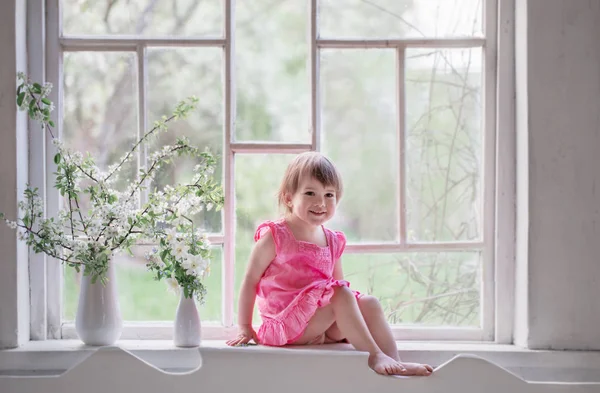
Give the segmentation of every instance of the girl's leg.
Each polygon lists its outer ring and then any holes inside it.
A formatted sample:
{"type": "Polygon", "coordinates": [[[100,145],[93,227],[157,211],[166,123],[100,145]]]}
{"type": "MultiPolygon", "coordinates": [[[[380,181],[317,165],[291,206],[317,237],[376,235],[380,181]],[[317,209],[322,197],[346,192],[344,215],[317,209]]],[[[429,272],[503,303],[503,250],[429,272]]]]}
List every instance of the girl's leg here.
{"type": "Polygon", "coordinates": [[[344,337],[359,351],[365,351],[369,353],[369,366],[375,371],[380,374],[389,375],[406,375],[406,368],[393,358],[385,354],[375,341],[369,330],[360,310],[354,294],[349,288],[343,286],[334,288],[335,292],[331,300],[336,323],[344,337]]]}
{"type": "MultiPolygon", "coordinates": [[[[361,296],[358,300],[358,304],[369,330],[377,343],[384,353],[398,361],[401,361],[398,352],[397,346],[384,312],[377,298],[370,296],[361,296]]],[[[403,362],[401,363],[407,370],[409,375],[429,375],[433,370],[432,366],[415,363],[407,363],[403,362]]]]}
{"type": "Polygon", "coordinates": [[[361,296],[358,300],[358,304],[362,315],[374,339],[383,352],[396,360],[400,361],[397,347],[391,330],[379,301],[374,296],[361,296]]]}
{"type": "MultiPolygon", "coordinates": [[[[361,313],[370,332],[379,348],[388,356],[399,362],[401,361],[398,352],[394,338],[382,308],[378,300],[372,296],[361,296],[358,300],[358,305],[361,313]]],[[[414,363],[405,363],[400,363],[406,368],[408,373],[402,375],[429,375],[433,370],[431,366],[414,363]]],[[[337,325],[335,322],[325,333],[330,342],[336,342],[344,339],[344,335],[337,325]]]]}
{"type": "Polygon", "coordinates": [[[334,324],[335,318],[332,305],[328,305],[317,309],[310,321],[302,336],[295,341],[292,345],[322,344],[324,341],[325,333],[330,326],[334,324]]]}

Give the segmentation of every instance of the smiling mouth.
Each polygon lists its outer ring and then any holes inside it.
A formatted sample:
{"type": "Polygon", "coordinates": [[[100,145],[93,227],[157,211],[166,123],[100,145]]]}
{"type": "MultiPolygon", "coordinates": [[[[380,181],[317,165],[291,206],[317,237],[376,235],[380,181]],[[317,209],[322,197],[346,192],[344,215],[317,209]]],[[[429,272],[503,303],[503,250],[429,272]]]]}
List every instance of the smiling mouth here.
{"type": "Polygon", "coordinates": [[[324,215],[327,213],[325,212],[321,212],[309,211],[313,214],[318,215],[324,215]]]}

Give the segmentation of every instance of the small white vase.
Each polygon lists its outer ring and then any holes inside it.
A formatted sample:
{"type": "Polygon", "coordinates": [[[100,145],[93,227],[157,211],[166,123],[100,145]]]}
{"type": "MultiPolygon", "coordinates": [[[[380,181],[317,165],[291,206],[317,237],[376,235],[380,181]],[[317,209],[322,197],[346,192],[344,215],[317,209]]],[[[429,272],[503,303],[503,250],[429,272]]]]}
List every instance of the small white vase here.
{"type": "Polygon", "coordinates": [[[80,339],[86,344],[92,346],[101,346],[114,344],[121,336],[123,325],[118,299],[115,269],[113,261],[110,261],[107,273],[107,281],[104,286],[99,277],[94,284],[90,276],[82,275],[78,307],[75,322],[76,331],[80,339]]]}
{"type": "Polygon", "coordinates": [[[180,300],[176,312],[174,324],[174,344],[178,347],[196,347],[200,345],[201,339],[201,325],[198,310],[194,298],[186,298],[182,289],[181,291],[180,300]]]}

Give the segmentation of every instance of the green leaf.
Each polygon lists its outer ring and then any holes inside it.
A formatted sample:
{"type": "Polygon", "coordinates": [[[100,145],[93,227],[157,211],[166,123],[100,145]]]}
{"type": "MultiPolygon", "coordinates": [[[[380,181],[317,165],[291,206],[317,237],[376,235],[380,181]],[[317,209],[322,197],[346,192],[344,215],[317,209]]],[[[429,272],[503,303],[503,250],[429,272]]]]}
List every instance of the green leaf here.
{"type": "Polygon", "coordinates": [[[20,93],[17,98],[17,105],[20,107],[22,105],[25,95],[25,93],[20,93]]]}
{"type": "Polygon", "coordinates": [[[54,162],[57,166],[60,162],[61,158],[61,154],[59,153],[57,153],[54,157],[54,162]]]}
{"type": "Polygon", "coordinates": [[[52,127],[55,127],[54,122],[50,120],[49,122],[48,120],[48,124],[52,127]]]}
{"type": "Polygon", "coordinates": [[[42,92],[42,86],[38,83],[34,83],[33,86],[34,91],[39,94],[42,92]]]}
{"type": "Polygon", "coordinates": [[[53,104],[52,103],[48,98],[42,98],[42,100],[41,100],[44,104],[49,105],[53,104]]]}

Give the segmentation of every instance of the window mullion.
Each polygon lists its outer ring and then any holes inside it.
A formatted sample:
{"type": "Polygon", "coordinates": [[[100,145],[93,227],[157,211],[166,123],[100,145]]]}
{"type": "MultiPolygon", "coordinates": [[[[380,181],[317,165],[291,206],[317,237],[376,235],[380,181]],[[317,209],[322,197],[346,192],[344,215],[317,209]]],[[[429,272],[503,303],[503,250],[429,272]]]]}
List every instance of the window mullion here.
{"type": "MultiPolygon", "coordinates": [[[[29,248],[29,261],[30,267],[29,271],[30,287],[30,340],[46,340],[48,331],[47,320],[47,300],[46,271],[47,259],[45,253],[35,253],[29,248]]],[[[27,2],[28,73],[31,80],[40,81],[45,81],[44,63],[45,59],[45,2],[27,2]]],[[[47,183],[45,167],[47,135],[37,121],[28,120],[28,133],[37,137],[29,137],[29,185],[33,188],[37,188],[46,213],[46,203],[47,183]]]]}
{"type": "Polygon", "coordinates": [[[483,48],[483,63],[484,67],[483,94],[484,109],[483,124],[483,207],[483,239],[485,246],[482,256],[482,285],[481,292],[482,318],[481,325],[485,334],[485,340],[494,340],[495,308],[495,274],[494,269],[495,225],[496,166],[496,92],[497,8],[497,0],[486,0],[484,4],[483,14],[484,20],[484,32],[487,44],[483,48]]]}
{"type": "Polygon", "coordinates": [[[398,162],[397,182],[399,199],[398,212],[398,226],[399,230],[400,244],[407,244],[406,217],[406,167],[405,144],[406,114],[405,73],[405,48],[400,46],[396,49],[397,61],[396,68],[397,74],[396,78],[397,94],[397,114],[398,162]]]}
{"type": "Polygon", "coordinates": [[[311,119],[311,143],[313,151],[321,151],[320,143],[321,139],[320,120],[320,90],[319,65],[318,32],[318,7],[317,0],[310,0],[309,19],[310,55],[309,53],[310,67],[309,74],[311,93],[311,106],[310,111],[311,119]]]}
{"type": "Polygon", "coordinates": [[[223,302],[222,306],[223,312],[223,325],[227,327],[232,326],[234,321],[235,275],[235,196],[234,181],[235,177],[234,154],[231,148],[231,143],[234,138],[235,104],[234,65],[234,0],[225,0],[224,4],[225,26],[224,69],[224,162],[224,190],[225,196],[223,214],[224,240],[223,274],[222,278],[223,302]]]}
{"type": "Polygon", "coordinates": [[[480,47],[486,44],[486,38],[480,37],[473,37],[471,38],[415,38],[393,39],[358,39],[354,40],[348,39],[317,39],[317,46],[320,48],[339,49],[348,48],[360,48],[364,49],[373,48],[395,48],[402,47],[406,48],[410,47],[415,48],[432,48],[436,49],[443,48],[463,48],[480,47]]]}
{"type": "Polygon", "coordinates": [[[515,32],[514,28],[515,6],[515,0],[498,0],[498,24],[504,27],[498,33],[498,46],[495,51],[496,54],[501,53],[496,60],[497,67],[496,72],[497,83],[496,150],[504,152],[497,157],[496,179],[495,248],[494,262],[495,284],[495,341],[499,343],[508,344],[512,343],[513,323],[515,318],[514,309],[515,279],[514,275],[515,263],[515,224],[516,216],[514,211],[516,190],[515,182],[516,168],[516,145],[514,96],[515,98],[515,57],[514,46],[515,32]]]}
{"type": "MultiPolygon", "coordinates": [[[[61,98],[62,84],[62,64],[63,58],[60,43],[61,25],[59,7],[59,0],[47,0],[46,21],[46,80],[52,83],[54,87],[49,96],[50,101],[56,103],[56,109],[51,116],[56,125],[55,137],[60,138],[62,125],[63,111],[63,103],[61,98]]],[[[48,257],[46,271],[47,325],[47,339],[61,339],[62,307],[62,291],[63,273],[62,264],[54,258],[48,257]]],[[[46,217],[57,217],[60,206],[59,192],[54,187],[54,176],[46,176],[46,189],[50,191],[46,196],[46,217]]],[[[52,143],[51,137],[46,139],[46,151],[45,170],[47,174],[56,172],[56,167],[53,158],[57,151],[56,147],[52,143]]]]}
{"type": "MultiPolygon", "coordinates": [[[[147,96],[146,91],[147,85],[146,48],[144,44],[139,44],[137,47],[137,54],[138,68],[137,72],[138,82],[138,139],[139,141],[147,130],[147,96]]],[[[147,165],[147,143],[143,141],[139,147],[137,155],[138,167],[138,174],[140,169],[146,169],[147,165]]],[[[147,180],[145,188],[141,190],[139,202],[140,206],[148,201],[149,180],[147,180]]]]}

